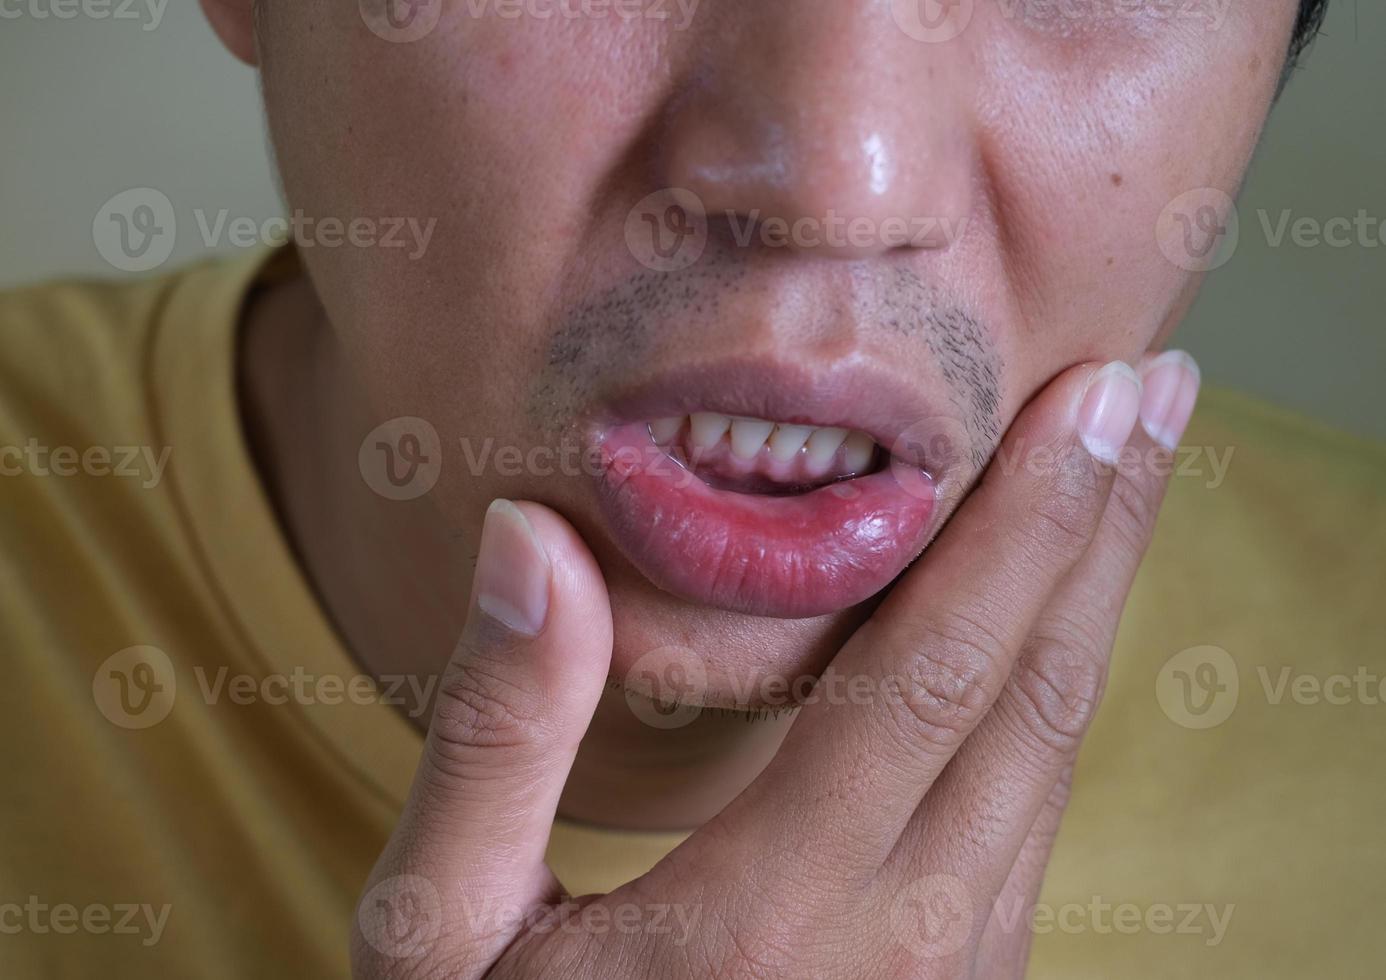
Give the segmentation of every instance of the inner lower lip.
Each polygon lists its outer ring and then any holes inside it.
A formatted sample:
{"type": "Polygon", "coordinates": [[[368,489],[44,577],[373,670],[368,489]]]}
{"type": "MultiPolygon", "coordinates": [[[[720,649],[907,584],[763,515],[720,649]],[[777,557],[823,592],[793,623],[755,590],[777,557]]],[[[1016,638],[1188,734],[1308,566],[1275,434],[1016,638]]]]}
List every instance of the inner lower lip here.
{"type": "Polygon", "coordinates": [[[924,547],[938,500],[933,480],[921,469],[890,458],[875,472],[801,492],[745,493],[712,486],[655,445],[645,422],[610,427],[597,436],[601,466],[598,488],[602,510],[620,548],[655,586],[693,602],[754,615],[782,618],[804,618],[841,610],[861,602],[885,588],[924,547]]]}

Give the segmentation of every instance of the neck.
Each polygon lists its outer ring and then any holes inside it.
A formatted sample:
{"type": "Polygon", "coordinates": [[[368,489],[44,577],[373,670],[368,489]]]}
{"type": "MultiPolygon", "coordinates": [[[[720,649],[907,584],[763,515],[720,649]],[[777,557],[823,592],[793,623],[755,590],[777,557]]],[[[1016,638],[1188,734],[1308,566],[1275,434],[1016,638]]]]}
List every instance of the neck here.
{"type": "MultiPolygon", "coordinates": [[[[306,278],[301,276],[253,296],[245,311],[238,357],[240,411],[252,457],[285,535],[317,597],[350,655],[376,680],[415,679],[397,689],[427,692],[423,702],[407,701],[399,708],[423,728],[431,713],[431,695],[460,635],[468,604],[476,542],[426,496],[412,501],[388,501],[369,490],[356,468],[361,437],[379,424],[306,278]]],[[[712,817],[751,781],[777,749],[791,719],[710,709],[678,727],[655,728],[640,720],[619,688],[609,688],[599,703],[560,802],[560,815],[598,825],[630,829],[690,829],[712,817]]]]}

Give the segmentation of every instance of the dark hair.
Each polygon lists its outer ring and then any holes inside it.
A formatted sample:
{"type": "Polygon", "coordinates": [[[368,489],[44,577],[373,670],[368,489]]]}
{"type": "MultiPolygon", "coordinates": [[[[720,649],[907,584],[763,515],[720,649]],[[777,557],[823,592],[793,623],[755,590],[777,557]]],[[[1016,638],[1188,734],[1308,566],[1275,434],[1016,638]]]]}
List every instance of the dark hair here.
{"type": "Polygon", "coordinates": [[[1301,0],[1289,52],[1289,66],[1293,67],[1316,35],[1323,22],[1328,4],[1328,0],[1301,0]]]}

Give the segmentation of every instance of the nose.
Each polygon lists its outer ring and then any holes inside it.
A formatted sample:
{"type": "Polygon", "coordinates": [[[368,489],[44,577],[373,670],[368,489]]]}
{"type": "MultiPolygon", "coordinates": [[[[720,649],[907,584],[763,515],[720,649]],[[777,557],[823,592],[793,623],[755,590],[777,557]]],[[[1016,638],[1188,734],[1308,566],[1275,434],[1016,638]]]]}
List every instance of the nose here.
{"type": "Polygon", "coordinates": [[[663,179],[695,194],[712,222],[728,222],[739,244],[778,247],[852,259],[904,248],[946,249],[960,234],[970,213],[975,153],[969,120],[969,55],[965,36],[933,44],[909,35],[892,15],[892,3],[851,0],[796,0],[792,3],[725,0],[690,77],[694,80],[671,112],[664,135],[663,179]]]}

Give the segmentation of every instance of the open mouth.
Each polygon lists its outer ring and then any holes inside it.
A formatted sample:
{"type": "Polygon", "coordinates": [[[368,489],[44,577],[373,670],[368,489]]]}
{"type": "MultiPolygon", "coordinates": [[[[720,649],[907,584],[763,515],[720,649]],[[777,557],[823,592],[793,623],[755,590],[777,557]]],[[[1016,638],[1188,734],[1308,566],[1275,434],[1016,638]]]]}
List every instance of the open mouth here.
{"type": "Polygon", "coordinates": [[[882,590],[921,552],[930,534],[937,504],[936,466],[923,458],[903,458],[899,444],[918,445],[929,413],[880,380],[852,370],[813,379],[794,369],[741,363],[664,378],[614,406],[591,432],[601,463],[597,494],[616,544],[655,586],[691,601],[748,614],[782,618],[805,618],[849,608],[882,590]]]}
{"type": "Polygon", "coordinates": [[[648,426],[653,443],[684,468],[712,487],[737,493],[779,495],[802,494],[822,486],[862,476],[879,468],[881,453],[873,438],[860,430],[792,424],[754,418],[735,418],[710,411],[652,421],[648,426]]]}

